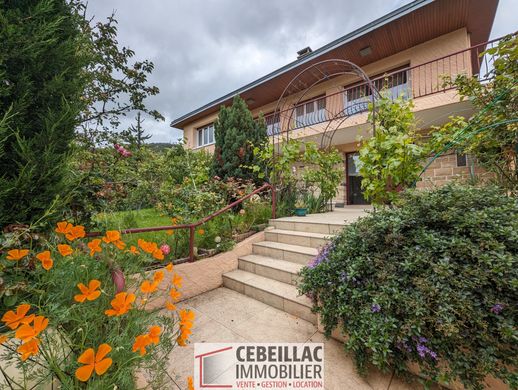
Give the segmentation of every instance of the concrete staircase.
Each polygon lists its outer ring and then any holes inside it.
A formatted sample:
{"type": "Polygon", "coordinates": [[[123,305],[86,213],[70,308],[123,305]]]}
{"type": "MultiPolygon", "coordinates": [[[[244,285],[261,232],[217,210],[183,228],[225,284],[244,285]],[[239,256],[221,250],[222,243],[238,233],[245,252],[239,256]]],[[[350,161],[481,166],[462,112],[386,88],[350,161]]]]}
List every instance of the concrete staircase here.
{"type": "Polygon", "coordinates": [[[265,241],[253,244],[253,249],[251,254],[238,258],[238,269],[223,275],[223,282],[224,286],[315,324],[317,320],[316,315],[311,312],[312,303],[310,299],[305,296],[299,296],[296,286],[299,271],[317,255],[319,247],[323,246],[333,234],[342,229],[346,222],[343,215],[337,215],[333,212],[304,217],[288,217],[270,221],[270,226],[265,232],[265,241]]]}

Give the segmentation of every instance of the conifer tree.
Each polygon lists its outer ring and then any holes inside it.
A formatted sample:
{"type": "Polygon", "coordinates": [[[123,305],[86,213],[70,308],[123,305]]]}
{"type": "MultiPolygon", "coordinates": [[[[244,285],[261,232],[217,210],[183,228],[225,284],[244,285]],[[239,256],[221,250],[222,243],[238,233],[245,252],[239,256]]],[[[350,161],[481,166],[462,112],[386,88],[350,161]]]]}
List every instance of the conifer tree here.
{"type": "Polygon", "coordinates": [[[223,179],[232,178],[230,177],[246,180],[253,180],[258,185],[261,181],[256,174],[246,167],[260,164],[254,156],[253,147],[262,144],[267,139],[266,124],[262,116],[256,121],[253,117],[244,100],[239,96],[235,96],[232,106],[228,107],[221,106],[218,118],[215,123],[215,152],[213,157],[212,174],[218,176],[223,179]]]}
{"type": "Polygon", "coordinates": [[[81,98],[85,79],[79,76],[85,64],[78,49],[81,39],[76,15],[66,0],[27,0],[23,1],[0,1],[0,115],[3,119],[0,143],[0,226],[15,223],[31,223],[39,220],[58,204],[58,198],[68,191],[67,159],[74,133],[77,117],[86,104],[81,98]]]}

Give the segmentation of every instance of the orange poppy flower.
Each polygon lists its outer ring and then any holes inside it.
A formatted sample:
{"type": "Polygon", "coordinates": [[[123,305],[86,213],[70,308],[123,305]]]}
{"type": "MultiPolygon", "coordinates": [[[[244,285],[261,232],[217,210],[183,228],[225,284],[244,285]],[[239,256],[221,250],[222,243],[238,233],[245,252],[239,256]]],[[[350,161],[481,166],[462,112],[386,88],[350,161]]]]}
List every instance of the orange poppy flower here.
{"type": "Polygon", "coordinates": [[[85,301],[85,300],[92,301],[96,299],[102,294],[98,289],[102,283],[98,280],[94,279],[89,282],[88,287],[81,283],[80,282],[77,286],[81,293],[74,296],[74,300],[81,303],[85,301]]]}
{"type": "Polygon", "coordinates": [[[87,246],[89,247],[90,251],[90,256],[93,256],[96,252],[100,252],[102,251],[101,244],[101,239],[94,239],[88,243],[87,246]]]}
{"type": "Polygon", "coordinates": [[[195,314],[194,312],[190,310],[183,309],[179,311],[180,321],[181,319],[180,323],[183,324],[190,324],[191,327],[195,318],[195,314]]]}
{"type": "Polygon", "coordinates": [[[77,359],[78,363],[85,364],[76,370],[75,375],[78,380],[85,382],[90,378],[94,370],[99,376],[104,374],[112,364],[112,358],[105,358],[106,356],[112,349],[108,344],[101,344],[98,349],[97,354],[92,347],[88,349],[77,359]]]}
{"type": "Polygon", "coordinates": [[[182,287],[182,277],[177,274],[174,274],[172,279],[172,283],[175,287],[180,288],[182,287]]]}
{"type": "Polygon", "coordinates": [[[121,240],[116,240],[118,241],[114,241],[113,243],[118,249],[123,250],[126,246],[126,244],[121,240]]]}
{"type": "Polygon", "coordinates": [[[201,229],[197,229],[199,230],[197,231],[199,235],[204,235],[205,234],[205,230],[200,228],[201,229]]]}
{"type": "Polygon", "coordinates": [[[170,272],[172,272],[173,268],[173,264],[171,263],[169,263],[165,268],[170,272]]]}
{"type": "Polygon", "coordinates": [[[154,282],[158,284],[163,280],[164,276],[164,275],[163,271],[156,271],[153,277],[154,282]]]}
{"type": "Polygon", "coordinates": [[[140,253],[136,247],[132,245],[129,250],[129,252],[133,253],[132,254],[136,255],[140,254],[140,253]]]}
{"type": "Polygon", "coordinates": [[[146,348],[151,342],[151,341],[148,335],[147,334],[145,335],[141,335],[137,336],[133,345],[132,349],[133,353],[139,351],[140,355],[142,356],[146,354],[147,353],[146,348]]]}
{"type": "Polygon", "coordinates": [[[62,221],[57,223],[57,226],[55,230],[56,233],[65,234],[69,233],[73,227],[74,226],[66,221],[62,221]]]}
{"type": "Polygon", "coordinates": [[[176,225],[178,223],[179,219],[175,217],[171,218],[171,221],[173,225],[176,225]]]}
{"type": "Polygon", "coordinates": [[[18,261],[29,254],[29,250],[25,249],[12,249],[14,250],[10,250],[6,253],[8,253],[7,259],[10,260],[14,261],[18,261]]]}
{"type": "Polygon", "coordinates": [[[36,355],[39,351],[39,343],[40,341],[36,338],[33,339],[21,345],[17,350],[20,353],[22,361],[26,360],[30,357],[36,355]]]}
{"type": "Polygon", "coordinates": [[[181,295],[181,293],[174,289],[171,289],[169,293],[170,296],[174,302],[178,301],[181,295]]]}
{"type": "Polygon", "coordinates": [[[47,328],[49,320],[42,316],[34,316],[34,321],[32,326],[26,324],[19,327],[15,334],[15,337],[21,340],[25,343],[37,337],[41,332],[47,328]]]}
{"type": "Polygon", "coordinates": [[[187,345],[186,342],[187,340],[183,338],[180,336],[178,336],[177,339],[177,344],[182,347],[185,347],[187,345]]]}
{"type": "Polygon", "coordinates": [[[72,241],[76,239],[85,237],[86,234],[83,226],[77,225],[79,226],[73,226],[65,235],[66,238],[70,241],[72,241]]]}
{"type": "Polygon", "coordinates": [[[115,297],[111,302],[112,308],[105,311],[105,314],[109,316],[119,316],[124,314],[131,309],[131,305],[135,300],[136,298],[134,294],[125,292],[117,293],[115,297]]]}
{"type": "Polygon", "coordinates": [[[109,243],[115,242],[119,240],[120,240],[121,236],[119,231],[113,230],[111,231],[107,231],[102,239],[104,242],[109,243]]]}
{"type": "Polygon", "coordinates": [[[71,246],[65,244],[61,244],[57,246],[58,248],[59,253],[63,256],[67,256],[73,253],[73,250],[71,246]]]}
{"type": "Polygon", "coordinates": [[[0,335],[0,345],[4,343],[9,339],[8,337],[4,335],[0,335]]]}
{"type": "Polygon", "coordinates": [[[144,293],[148,294],[153,292],[157,290],[158,285],[147,280],[144,280],[140,287],[140,290],[144,293]]]}
{"type": "Polygon", "coordinates": [[[164,255],[162,251],[163,250],[157,249],[153,251],[152,255],[155,259],[160,260],[164,260],[164,255]]]}
{"type": "Polygon", "coordinates": [[[50,251],[45,251],[38,253],[36,256],[37,259],[41,261],[42,265],[43,268],[48,271],[49,270],[51,269],[53,265],[53,261],[50,256],[52,256],[51,255],[50,251]]]}
{"type": "Polygon", "coordinates": [[[174,234],[174,230],[166,230],[166,234],[170,236],[174,234]]]}
{"type": "Polygon", "coordinates": [[[158,250],[160,250],[159,249],[156,243],[152,242],[148,242],[142,239],[139,239],[138,241],[138,245],[141,249],[150,254],[158,250]]]}
{"type": "Polygon", "coordinates": [[[155,345],[159,343],[160,338],[161,330],[160,326],[151,326],[150,330],[149,331],[148,336],[151,342],[155,344],[155,345]]]}
{"type": "Polygon", "coordinates": [[[176,310],[176,305],[174,305],[174,303],[167,301],[166,302],[165,306],[167,310],[173,311],[176,310]]]}
{"type": "Polygon", "coordinates": [[[188,390],[194,390],[193,379],[192,375],[191,377],[190,375],[187,379],[188,390]]]}
{"type": "Polygon", "coordinates": [[[5,313],[2,318],[1,321],[5,323],[7,327],[13,330],[22,324],[29,324],[34,318],[34,314],[27,316],[26,315],[29,310],[31,306],[27,304],[21,304],[16,308],[16,313],[12,310],[5,313]]]}

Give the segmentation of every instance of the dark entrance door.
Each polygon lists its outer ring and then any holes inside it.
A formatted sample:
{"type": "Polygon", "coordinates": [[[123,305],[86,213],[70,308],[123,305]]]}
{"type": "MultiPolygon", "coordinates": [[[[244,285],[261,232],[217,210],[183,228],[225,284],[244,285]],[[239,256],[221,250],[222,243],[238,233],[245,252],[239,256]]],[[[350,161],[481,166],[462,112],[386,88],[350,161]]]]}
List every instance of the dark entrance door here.
{"type": "Polygon", "coordinates": [[[362,178],[359,173],[358,168],[359,154],[355,152],[356,153],[348,153],[346,156],[347,184],[347,204],[356,205],[361,205],[368,204],[363,195],[361,188],[361,184],[362,178]]]}

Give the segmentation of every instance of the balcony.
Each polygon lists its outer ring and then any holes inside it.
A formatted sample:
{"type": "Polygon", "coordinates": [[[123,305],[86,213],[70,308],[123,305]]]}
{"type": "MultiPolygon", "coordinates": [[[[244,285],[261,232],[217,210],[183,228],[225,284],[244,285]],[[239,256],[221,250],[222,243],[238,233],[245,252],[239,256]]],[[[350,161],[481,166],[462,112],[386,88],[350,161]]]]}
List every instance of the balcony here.
{"type": "MultiPolygon", "coordinates": [[[[416,101],[422,98],[452,90],[452,88],[444,84],[445,77],[455,78],[459,74],[477,75],[480,81],[487,81],[494,61],[493,55],[479,55],[484,51],[497,45],[499,38],[495,40],[438,58],[428,62],[413,66],[408,66],[371,78],[372,84],[377,91],[393,99],[400,97],[404,99],[412,98],[416,101]]],[[[324,128],[326,122],[339,119],[342,123],[348,118],[368,111],[368,107],[372,97],[372,90],[366,82],[359,82],[342,87],[341,91],[316,97],[296,104],[289,108],[280,112],[270,114],[265,117],[269,136],[280,134],[317,125],[316,128],[324,128]]],[[[445,104],[439,101],[432,103],[438,106],[445,104]]]]}

